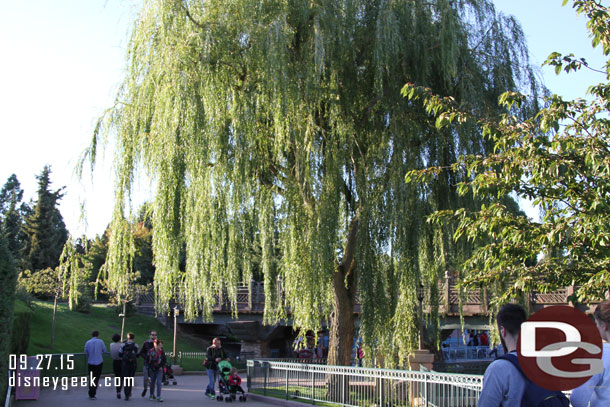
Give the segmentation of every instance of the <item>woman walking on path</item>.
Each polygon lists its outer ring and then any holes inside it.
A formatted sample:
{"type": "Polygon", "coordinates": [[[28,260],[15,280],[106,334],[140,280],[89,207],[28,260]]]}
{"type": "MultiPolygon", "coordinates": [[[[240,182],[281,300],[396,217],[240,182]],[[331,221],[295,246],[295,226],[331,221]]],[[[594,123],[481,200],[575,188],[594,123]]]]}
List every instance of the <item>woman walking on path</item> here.
{"type": "Polygon", "coordinates": [[[150,381],[150,394],[149,399],[152,400],[157,399],[158,402],[163,402],[161,395],[161,390],[163,369],[167,362],[165,354],[162,347],[163,342],[157,339],[153,341],[154,348],[149,351],[147,360],[148,364],[148,373],[150,381]],[[156,389],[156,398],[155,396],[155,387],[156,389]]]}
{"type": "Polygon", "coordinates": [[[119,352],[122,346],[121,340],[121,336],[116,332],[112,337],[113,343],[110,344],[110,351],[111,357],[113,361],[113,370],[115,377],[116,390],[116,394],[117,398],[121,399],[122,379],[122,359],[119,355],[119,352]]]}
{"type": "Polygon", "coordinates": [[[227,359],[226,355],[224,351],[221,346],[221,342],[219,338],[214,338],[211,346],[207,348],[206,353],[206,358],[203,364],[206,368],[209,380],[208,385],[206,389],[206,395],[212,398],[215,398],[215,384],[218,380],[218,362],[227,359]]]}

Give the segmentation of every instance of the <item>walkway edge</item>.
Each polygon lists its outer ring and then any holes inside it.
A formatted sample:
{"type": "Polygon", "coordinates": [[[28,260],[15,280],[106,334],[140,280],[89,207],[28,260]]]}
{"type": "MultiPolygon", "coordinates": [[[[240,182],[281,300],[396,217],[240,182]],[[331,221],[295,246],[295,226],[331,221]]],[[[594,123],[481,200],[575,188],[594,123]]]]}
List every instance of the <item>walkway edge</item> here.
{"type": "Polygon", "coordinates": [[[252,393],[248,393],[247,397],[250,399],[267,403],[267,404],[280,406],[293,407],[302,407],[307,405],[308,403],[299,402],[286,400],[273,397],[269,397],[258,394],[252,393]]]}

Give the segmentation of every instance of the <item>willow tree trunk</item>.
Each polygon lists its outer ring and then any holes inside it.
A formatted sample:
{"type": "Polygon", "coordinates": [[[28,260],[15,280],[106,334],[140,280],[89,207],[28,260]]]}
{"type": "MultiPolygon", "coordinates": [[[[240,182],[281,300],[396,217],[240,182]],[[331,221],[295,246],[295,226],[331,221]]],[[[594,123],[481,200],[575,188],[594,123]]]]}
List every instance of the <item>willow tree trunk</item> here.
{"type": "Polygon", "coordinates": [[[331,318],[329,341],[328,364],[348,366],[351,362],[352,345],[354,334],[354,315],[355,289],[354,275],[356,267],[353,262],[347,269],[339,265],[333,275],[334,309],[331,318]]]}
{"type": "Polygon", "coordinates": [[[124,335],[124,331],[126,312],[126,302],[127,301],[123,300],[122,314],[122,318],[121,335],[121,341],[123,341],[124,335]]]}
{"type": "MultiPolygon", "coordinates": [[[[328,365],[336,365],[349,366],[351,361],[351,354],[354,335],[354,307],[357,284],[357,268],[354,258],[354,252],[356,247],[358,230],[358,217],[356,216],[351,223],[343,258],[333,274],[334,309],[331,315],[329,342],[328,365]]],[[[347,377],[343,378],[331,374],[327,379],[327,398],[332,401],[339,402],[347,402],[349,397],[349,385],[347,377]]]]}

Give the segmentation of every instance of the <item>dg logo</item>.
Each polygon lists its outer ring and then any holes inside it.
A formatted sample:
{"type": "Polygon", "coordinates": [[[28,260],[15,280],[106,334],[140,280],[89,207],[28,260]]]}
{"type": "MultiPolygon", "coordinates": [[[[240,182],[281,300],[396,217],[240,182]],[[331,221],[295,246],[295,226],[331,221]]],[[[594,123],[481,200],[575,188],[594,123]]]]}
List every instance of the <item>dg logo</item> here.
{"type": "Polygon", "coordinates": [[[521,331],[518,339],[517,348],[519,363],[523,371],[533,382],[546,389],[563,391],[573,389],[584,383],[592,376],[603,371],[602,352],[602,340],[593,321],[582,312],[574,308],[566,306],[553,306],[541,310],[531,315],[529,319],[521,325],[521,331]]]}

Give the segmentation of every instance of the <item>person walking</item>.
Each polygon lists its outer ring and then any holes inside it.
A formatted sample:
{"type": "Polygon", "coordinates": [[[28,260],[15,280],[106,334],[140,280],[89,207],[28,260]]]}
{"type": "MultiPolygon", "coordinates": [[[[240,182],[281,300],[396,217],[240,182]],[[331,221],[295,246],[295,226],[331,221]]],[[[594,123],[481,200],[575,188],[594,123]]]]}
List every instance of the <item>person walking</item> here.
{"type": "MultiPolygon", "coordinates": [[[[121,359],[122,376],[124,383],[125,400],[129,400],[131,396],[133,379],[137,368],[138,346],[134,341],[135,337],[134,333],[128,332],[126,342],[122,344],[119,354],[121,359]]],[[[116,398],[120,398],[120,394],[116,398]]]]}
{"type": "Polygon", "coordinates": [[[570,397],[570,401],[573,407],[601,407],[610,405],[610,301],[605,301],[597,306],[594,312],[594,317],[597,328],[603,340],[602,356],[603,370],[602,372],[592,376],[587,382],[573,390],[570,397]]]}
{"type": "Polygon", "coordinates": [[[153,349],[150,350],[148,354],[148,373],[150,380],[150,393],[149,400],[156,400],[159,402],[163,402],[161,395],[161,389],[163,372],[164,368],[167,363],[165,354],[163,350],[163,342],[157,339],[153,340],[153,349]],[[155,388],[156,390],[156,398],[155,395],[155,388]]]}
{"type": "Polygon", "coordinates": [[[153,347],[153,342],[157,337],[157,333],[155,330],[151,330],[149,339],[146,340],[142,345],[139,355],[144,361],[143,372],[143,390],[141,394],[143,398],[146,394],[149,380],[148,373],[148,367],[147,363],[148,353],[153,347]]]}
{"type": "Polygon", "coordinates": [[[115,378],[116,395],[119,400],[121,398],[122,380],[122,359],[119,354],[121,348],[123,344],[120,342],[121,336],[116,332],[112,337],[112,341],[113,341],[110,345],[110,351],[111,357],[113,361],[113,371],[115,378]]]}
{"type": "Polygon", "coordinates": [[[544,389],[532,382],[523,372],[519,364],[517,354],[517,344],[522,324],[527,320],[527,314],[521,305],[509,303],[502,306],[496,317],[496,321],[502,344],[507,353],[491,363],[486,370],[483,379],[483,385],[477,407],[503,407],[526,406],[541,406],[543,401],[545,406],[557,406],[568,407],[569,401],[561,391],[552,391],[544,389]]]}
{"type": "MultiPolygon", "coordinates": [[[[484,374],[482,391],[478,402],[478,406],[485,407],[507,407],[520,406],[526,386],[526,382],[519,371],[509,360],[497,359],[489,365],[484,374]]],[[[517,304],[506,304],[499,309],[496,319],[502,344],[507,353],[516,355],[517,338],[518,338],[522,324],[527,320],[527,314],[523,307],[517,304]]]]}
{"type": "Polygon", "coordinates": [[[222,348],[220,338],[213,338],[212,345],[207,348],[206,353],[206,358],[203,364],[204,364],[208,375],[209,381],[205,394],[212,398],[216,398],[215,389],[215,385],[218,380],[218,362],[227,359],[226,354],[222,348]]]}
{"type": "Polygon", "coordinates": [[[107,353],[107,349],[103,341],[98,338],[99,332],[96,330],[92,332],[92,338],[85,343],[84,352],[86,354],[88,362],[88,369],[90,380],[90,384],[88,393],[91,400],[96,400],[96,393],[103,366],[103,353],[107,353]]]}

